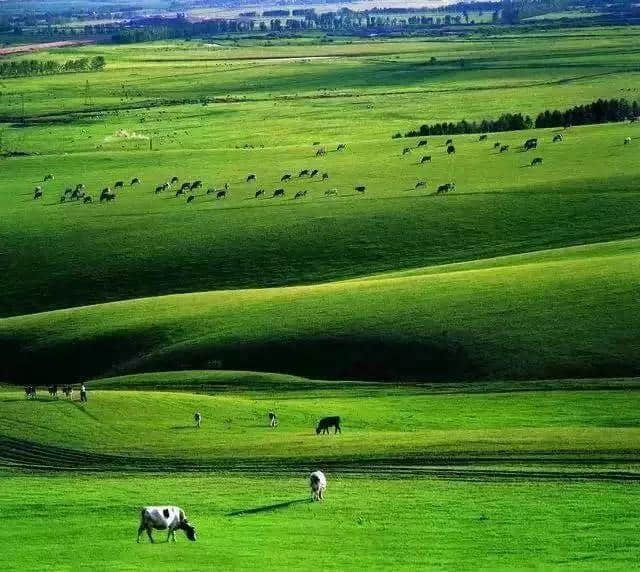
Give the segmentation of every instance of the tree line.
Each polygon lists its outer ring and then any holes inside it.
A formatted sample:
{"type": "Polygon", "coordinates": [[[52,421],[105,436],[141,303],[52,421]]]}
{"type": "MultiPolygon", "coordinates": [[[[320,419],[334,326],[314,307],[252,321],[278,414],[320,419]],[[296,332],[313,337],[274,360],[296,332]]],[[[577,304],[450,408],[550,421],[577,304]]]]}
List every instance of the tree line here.
{"type": "Polygon", "coordinates": [[[21,60],[5,61],[0,63],[0,77],[4,78],[13,77],[27,77],[43,75],[48,75],[60,73],[94,71],[100,71],[105,68],[106,62],[104,56],[97,56],[91,59],[87,58],[72,59],[62,63],[51,60],[21,60]]]}
{"type": "Polygon", "coordinates": [[[447,135],[525,130],[533,128],[564,127],[575,125],[581,125],[617,122],[640,117],[640,104],[637,100],[631,102],[623,98],[609,100],[601,99],[585,105],[576,106],[564,111],[556,110],[546,110],[538,115],[534,122],[529,115],[507,113],[503,114],[497,119],[484,119],[480,121],[471,121],[445,122],[421,125],[419,129],[408,131],[404,137],[414,137],[432,135],[447,135]]]}

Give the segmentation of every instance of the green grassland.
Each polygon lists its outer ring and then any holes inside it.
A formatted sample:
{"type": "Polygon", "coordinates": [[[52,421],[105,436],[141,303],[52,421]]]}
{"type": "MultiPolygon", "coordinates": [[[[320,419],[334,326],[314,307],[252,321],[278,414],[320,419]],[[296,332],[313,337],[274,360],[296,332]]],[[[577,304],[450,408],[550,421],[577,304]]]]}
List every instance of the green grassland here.
{"type": "Polygon", "coordinates": [[[193,570],[210,569],[445,570],[630,570],[637,564],[636,506],[640,442],[637,284],[640,279],[639,124],[622,123],[568,128],[554,144],[555,129],[454,137],[456,155],[447,157],[444,137],[430,137],[427,147],[416,149],[417,139],[391,137],[429,122],[490,119],[506,112],[536,113],[615,97],[638,98],[640,36],[634,28],[591,28],[540,33],[430,40],[351,39],[201,40],[117,46],[94,45],[28,55],[45,59],[105,55],[108,66],[103,72],[1,80],[0,86],[0,253],[0,496],[6,569],[193,570]],[[199,542],[134,546],[139,506],[153,503],[181,505],[199,527],[199,542]],[[89,387],[89,402],[49,398],[43,386],[84,381],[89,387]],[[203,180],[193,202],[153,189],[175,175],[182,181],[203,180]],[[309,503],[305,474],[318,467],[328,472],[329,486],[325,503],[309,503]],[[316,437],[314,425],[322,415],[341,415],[343,434],[316,437]],[[143,183],[120,190],[114,203],[98,203],[100,189],[135,177],[143,183]],[[94,203],[60,202],[62,191],[83,182],[94,203]],[[330,173],[328,182],[296,177],[301,169],[330,173]],[[39,398],[28,401],[16,384],[38,384],[39,398]],[[218,200],[205,189],[230,183],[229,197],[218,200]],[[521,142],[533,135],[541,140],[537,151],[523,152],[521,142]],[[265,413],[274,408],[281,424],[270,430],[265,413]],[[455,181],[457,190],[437,196],[437,186],[455,181]],[[201,430],[191,424],[196,408],[205,416],[201,430]],[[493,148],[496,140],[512,148],[502,155],[493,148]],[[44,198],[33,200],[34,186],[43,185],[44,198]],[[315,158],[317,146],[326,146],[327,156],[315,158]],[[284,198],[270,197],[282,185],[284,198]]]}

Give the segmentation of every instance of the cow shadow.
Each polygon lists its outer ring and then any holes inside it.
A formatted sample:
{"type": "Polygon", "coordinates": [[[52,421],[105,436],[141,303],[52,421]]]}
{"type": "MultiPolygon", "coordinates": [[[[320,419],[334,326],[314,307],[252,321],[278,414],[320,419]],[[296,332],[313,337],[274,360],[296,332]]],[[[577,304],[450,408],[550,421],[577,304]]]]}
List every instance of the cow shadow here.
{"type": "Polygon", "coordinates": [[[233,511],[225,515],[230,517],[235,516],[239,516],[252,514],[256,514],[264,512],[270,512],[275,511],[299,504],[304,504],[313,502],[311,498],[305,496],[305,498],[281,502],[269,505],[265,505],[257,507],[233,511]]]}
{"type": "Polygon", "coordinates": [[[172,430],[180,430],[195,429],[197,428],[193,425],[176,425],[171,427],[172,430]]]}

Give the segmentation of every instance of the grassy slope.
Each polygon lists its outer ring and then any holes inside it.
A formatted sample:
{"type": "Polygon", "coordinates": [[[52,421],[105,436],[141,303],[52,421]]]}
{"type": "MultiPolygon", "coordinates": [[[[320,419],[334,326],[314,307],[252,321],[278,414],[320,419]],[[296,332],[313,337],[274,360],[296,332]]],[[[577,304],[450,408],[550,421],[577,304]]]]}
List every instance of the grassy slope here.
{"type": "Polygon", "coordinates": [[[318,378],[349,379],[516,379],[578,377],[601,377],[637,374],[640,366],[636,350],[639,323],[634,294],[640,271],[637,239],[494,260],[426,269],[424,273],[410,273],[312,286],[275,289],[224,291],[141,299],[0,320],[0,341],[8,351],[2,365],[5,380],[67,380],[115,372],[156,371],[171,369],[207,369],[213,366],[241,370],[281,371],[318,378]]]}
{"type": "Polygon", "coordinates": [[[187,459],[198,462],[271,458],[281,462],[298,463],[314,459],[354,460],[417,457],[421,459],[497,457],[507,462],[511,456],[527,456],[539,462],[546,458],[578,457],[584,460],[613,457],[635,459],[640,436],[638,410],[640,395],[635,381],[627,380],[628,390],[584,389],[506,393],[461,393],[439,394],[420,388],[366,388],[348,385],[273,391],[228,392],[214,395],[171,392],[96,390],[90,385],[90,402],[87,406],[65,400],[53,401],[43,395],[37,402],[27,401],[20,392],[0,393],[3,411],[0,433],[9,437],[97,453],[187,459]],[[342,436],[317,437],[313,430],[318,418],[331,414],[340,414],[344,424],[342,436]],[[278,412],[280,425],[276,430],[269,430],[265,413],[272,408],[278,412]],[[201,430],[193,429],[192,414],[198,408],[205,419],[201,430]]]}
{"type": "MultiPolygon", "coordinates": [[[[545,107],[567,106],[600,97],[633,96],[625,91],[634,83],[637,37],[624,30],[608,30],[589,35],[549,35],[547,42],[535,42],[523,37],[451,42],[358,42],[335,45],[226,46],[217,50],[195,44],[157,44],[115,48],[89,47],[76,51],[91,54],[106,50],[110,65],[105,73],[7,80],[0,110],[10,115],[20,111],[16,94],[26,92],[26,115],[84,109],[84,83],[89,80],[95,105],[109,105],[115,112],[24,128],[5,126],[3,147],[38,151],[43,155],[5,160],[0,177],[0,205],[5,215],[0,251],[13,253],[1,281],[0,316],[142,296],[215,289],[310,283],[400,269],[636,235],[638,230],[637,163],[633,149],[621,146],[625,135],[636,137],[637,126],[604,126],[573,129],[561,145],[550,144],[551,132],[541,132],[543,168],[523,168],[532,158],[523,153],[495,154],[490,143],[478,144],[475,136],[457,138],[457,158],[445,158],[441,138],[430,140],[434,163],[422,169],[417,165],[418,153],[402,158],[401,148],[416,141],[391,141],[390,134],[436,120],[486,117],[509,111],[536,112],[545,107]],[[241,183],[249,171],[258,173],[260,187],[275,189],[283,172],[316,167],[331,174],[330,184],[294,182],[287,192],[309,187],[310,196],[303,201],[253,201],[254,186],[241,183]],[[227,202],[200,197],[187,208],[180,199],[153,196],[153,187],[173,174],[220,187],[227,180],[233,185],[227,202]],[[141,188],[120,193],[117,205],[57,205],[62,188],[83,180],[94,196],[102,186],[137,175],[144,179],[141,188]],[[220,97],[245,99],[232,103],[182,105],[127,111],[125,107],[160,98],[220,97]],[[349,151],[316,161],[310,144],[315,140],[330,146],[346,140],[349,151]],[[148,140],[122,140],[112,137],[119,127],[154,137],[154,153],[147,152],[148,140]],[[30,191],[47,171],[56,174],[55,182],[45,186],[45,200],[35,204],[30,191]],[[455,196],[432,198],[434,187],[453,178],[459,186],[455,196]],[[310,61],[260,60],[265,56],[333,56],[310,61]],[[344,196],[333,202],[323,199],[324,189],[336,186],[344,196]],[[352,197],[354,184],[367,184],[367,197],[352,197]],[[409,191],[422,177],[428,181],[427,193],[409,191]],[[442,61],[435,66],[422,65],[434,53],[442,61]],[[468,62],[463,70],[456,63],[462,56],[468,62]],[[250,150],[237,149],[246,143],[257,147],[250,150]]],[[[500,141],[517,147],[529,133],[500,134],[500,141]]],[[[70,51],[41,56],[67,58],[70,51]]]]}
{"type": "Polygon", "coordinates": [[[192,570],[216,566],[221,569],[250,570],[265,568],[280,570],[320,568],[324,570],[410,570],[445,569],[468,570],[513,570],[532,566],[562,570],[627,570],[635,567],[638,542],[635,523],[626,508],[638,503],[634,487],[608,483],[500,483],[452,482],[417,479],[372,481],[331,475],[325,504],[308,504],[304,478],[230,477],[221,475],[154,478],[151,489],[148,478],[93,476],[32,477],[26,496],[24,477],[3,478],[2,493],[3,511],[12,524],[4,529],[6,570],[59,570],[82,566],[135,571],[153,564],[154,570],[192,570]],[[198,528],[199,540],[193,545],[180,536],[176,544],[134,545],[139,506],[172,502],[182,506],[198,528]],[[87,514],[99,519],[99,525],[87,526],[87,514]],[[230,516],[234,511],[257,509],[243,516],[230,516]],[[56,514],[56,527],[51,527],[51,512],[56,514]],[[298,500],[287,506],[271,506],[298,500]]]}

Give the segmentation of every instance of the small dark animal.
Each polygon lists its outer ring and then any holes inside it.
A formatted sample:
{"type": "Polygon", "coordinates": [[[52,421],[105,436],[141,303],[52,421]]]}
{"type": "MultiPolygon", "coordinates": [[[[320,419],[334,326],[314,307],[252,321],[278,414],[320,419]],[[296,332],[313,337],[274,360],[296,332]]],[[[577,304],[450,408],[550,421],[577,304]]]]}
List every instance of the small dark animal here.
{"type": "Polygon", "coordinates": [[[50,396],[51,397],[57,399],[58,399],[57,392],[58,394],[58,388],[57,384],[55,384],[48,387],[48,392],[50,396]]]}
{"type": "Polygon", "coordinates": [[[507,152],[509,149],[509,145],[504,145],[500,147],[500,153],[507,152]]]}
{"type": "Polygon", "coordinates": [[[37,186],[34,190],[34,193],[33,200],[41,198],[43,196],[43,192],[41,188],[42,187],[37,186]]]}
{"type": "Polygon", "coordinates": [[[563,136],[560,134],[555,134],[553,138],[553,142],[559,142],[563,141],[563,136]]]}
{"type": "Polygon", "coordinates": [[[83,197],[83,204],[92,203],[92,197],[90,196],[87,196],[83,197]]]}
{"type": "Polygon", "coordinates": [[[415,185],[415,189],[426,186],[426,181],[418,181],[415,185]]]}
{"type": "Polygon", "coordinates": [[[227,191],[225,190],[221,190],[216,193],[216,199],[226,198],[227,196],[227,191]]]}
{"type": "Polygon", "coordinates": [[[417,145],[417,147],[427,146],[426,145],[428,144],[428,140],[420,140],[417,145]]]}
{"type": "Polygon", "coordinates": [[[224,185],[224,189],[227,190],[231,189],[230,188],[230,185],[227,181],[224,185]]]}
{"type": "Polygon", "coordinates": [[[320,420],[316,428],[316,434],[319,435],[322,431],[322,434],[329,433],[329,429],[334,426],[334,434],[340,432],[341,434],[341,428],[340,426],[341,420],[339,416],[331,416],[320,419],[320,420]]]}
{"type": "Polygon", "coordinates": [[[323,173],[321,178],[323,182],[329,178],[329,174],[325,172],[326,173],[323,173]]]}
{"type": "Polygon", "coordinates": [[[453,139],[448,139],[445,143],[446,146],[452,145],[453,143],[453,139]]]}
{"type": "Polygon", "coordinates": [[[487,135],[485,134],[481,135],[480,134],[479,141],[485,141],[487,139],[487,135]]]}
{"type": "Polygon", "coordinates": [[[308,169],[304,169],[300,171],[298,175],[299,178],[309,174],[309,170],[308,169]]]}
{"type": "Polygon", "coordinates": [[[342,143],[338,145],[336,149],[338,151],[345,150],[346,148],[346,144],[342,143]]]}
{"type": "Polygon", "coordinates": [[[539,165],[543,163],[543,159],[540,157],[536,157],[532,160],[531,165],[532,166],[539,165]]]}
{"type": "Polygon", "coordinates": [[[155,188],[155,194],[158,194],[162,192],[164,188],[164,186],[162,185],[160,185],[155,188]]]}
{"type": "Polygon", "coordinates": [[[257,189],[255,193],[255,198],[259,198],[257,197],[262,196],[265,194],[265,190],[263,189],[257,189]]]}
{"type": "Polygon", "coordinates": [[[437,189],[436,194],[440,194],[455,190],[455,184],[453,183],[445,183],[447,184],[440,185],[437,189]]]}
{"type": "Polygon", "coordinates": [[[333,188],[325,191],[325,196],[336,196],[338,195],[338,191],[337,188],[333,188]]]}
{"type": "Polygon", "coordinates": [[[449,145],[447,148],[447,153],[448,155],[455,154],[456,151],[454,146],[453,145],[449,145]]]}
{"type": "Polygon", "coordinates": [[[312,178],[314,177],[319,173],[318,169],[313,169],[310,173],[309,175],[311,179],[312,178]]]}
{"type": "Polygon", "coordinates": [[[281,178],[281,182],[286,181],[291,179],[292,175],[288,173],[285,173],[281,178]]]}
{"type": "Polygon", "coordinates": [[[47,174],[44,178],[44,182],[46,182],[54,179],[54,175],[52,174],[47,174]]]}
{"type": "Polygon", "coordinates": [[[71,386],[70,385],[67,385],[63,386],[63,394],[68,398],[66,399],[70,399],[72,396],[73,391],[71,386]]]}
{"type": "Polygon", "coordinates": [[[130,186],[134,186],[135,185],[140,184],[140,179],[137,177],[135,177],[131,180],[130,185],[130,186]]]}
{"type": "Polygon", "coordinates": [[[420,160],[420,164],[426,163],[427,162],[431,162],[431,156],[422,156],[420,160]]]}
{"type": "Polygon", "coordinates": [[[538,143],[538,139],[536,138],[531,138],[527,140],[526,140],[523,146],[525,151],[537,148],[538,143]]]}
{"type": "Polygon", "coordinates": [[[302,190],[304,191],[299,191],[295,194],[294,199],[296,199],[304,197],[307,195],[307,190],[302,190]]]}
{"type": "Polygon", "coordinates": [[[123,188],[124,186],[124,182],[122,181],[118,181],[114,184],[114,188],[123,188]]]}
{"type": "Polygon", "coordinates": [[[364,193],[366,191],[366,187],[362,185],[361,186],[357,186],[353,189],[356,189],[354,190],[360,193],[364,193]]]}
{"type": "Polygon", "coordinates": [[[411,153],[411,148],[407,147],[403,149],[402,155],[407,155],[405,154],[411,153]]]}
{"type": "Polygon", "coordinates": [[[188,204],[195,200],[195,195],[189,195],[187,198],[186,203],[188,204]]]}
{"type": "Polygon", "coordinates": [[[494,146],[494,149],[502,147],[501,146],[501,144],[498,140],[496,143],[495,141],[493,148],[494,146]]]}
{"type": "Polygon", "coordinates": [[[256,181],[256,175],[254,174],[249,174],[247,177],[246,182],[255,181],[256,181]]]}
{"type": "Polygon", "coordinates": [[[185,194],[185,190],[182,188],[181,188],[176,191],[175,197],[177,197],[185,194]]]}
{"type": "Polygon", "coordinates": [[[193,182],[190,187],[190,190],[194,190],[202,187],[202,182],[201,180],[197,180],[193,182]]]}
{"type": "Polygon", "coordinates": [[[175,183],[179,182],[179,178],[177,176],[173,176],[171,179],[171,184],[175,184],[175,183]]]}
{"type": "Polygon", "coordinates": [[[279,188],[274,191],[273,196],[274,197],[284,196],[285,192],[286,191],[282,188],[279,188]]]}
{"type": "Polygon", "coordinates": [[[326,155],[326,150],[324,147],[316,150],[316,157],[322,156],[326,155]]]}

